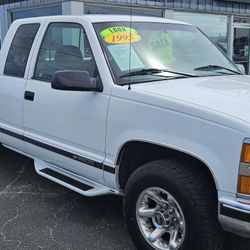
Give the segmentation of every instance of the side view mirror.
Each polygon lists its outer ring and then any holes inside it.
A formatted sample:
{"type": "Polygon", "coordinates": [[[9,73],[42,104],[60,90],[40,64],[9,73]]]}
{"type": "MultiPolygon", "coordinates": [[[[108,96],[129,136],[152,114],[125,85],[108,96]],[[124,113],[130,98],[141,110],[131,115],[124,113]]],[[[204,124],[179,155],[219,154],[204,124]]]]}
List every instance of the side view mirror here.
{"type": "Polygon", "coordinates": [[[246,72],[245,68],[243,64],[236,64],[237,68],[239,69],[241,73],[246,74],[246,72]]]}
{"type": "Polygon", "coordinates": [[[56,72],[52,81],[51,86],[54,89],[60,90],[79,91],[91,91],[102,92],[103,88],[102,83],[95,78],[91,78],[88,72],[86,71],[66,70],[62,70],[56,72]]]}

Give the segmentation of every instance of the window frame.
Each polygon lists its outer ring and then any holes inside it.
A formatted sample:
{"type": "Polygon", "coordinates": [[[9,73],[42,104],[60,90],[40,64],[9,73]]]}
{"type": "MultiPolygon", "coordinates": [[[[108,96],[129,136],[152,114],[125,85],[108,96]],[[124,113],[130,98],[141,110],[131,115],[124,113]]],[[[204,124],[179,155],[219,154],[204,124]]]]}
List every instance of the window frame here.
{"type": "Polygon", "coordinates": [[[90,41],[87,33],[86,30],[82,24],[77,22],[67,22],[59,21],[56,21],[48,23],[46,28],[43,34],[43,36],[41,40],[41,44],[40,42],[39,47],[36,57],[36,60],[34,70],[32,74],[32,75],[31,79],[43,82],[51,83],[51,80],[46,79],[38,77],[35,76],[36,71],[38,63],[38,60],[42,46],[45,40],[46,35],[49,30],[50,26],[54,24],[73,24],[77,25],[81,28],[82,28],[86,35],[87,40],[90,46],[90,49],[93,56],[93,59],[97,68],[98,72],[98,76],[100,77],[100,75],[97,63],[96,62],[95,57],[93,51],[91,47],[90,41]]]}
{"type": "Polygon", "coordinates": [[[22,79],[26,78],[25,77],[26,72],[28,68],[28,63],[30,59],[32,50],[35,45],[35,41],[38,36],[40,28],[41,28],[41,23],[37,22],[38,23],[24,23],[19,25],[16,29],[15,34],[13,38],[9,47],[5,62],[4,64],[3,73],[4,76],[14,77],[22,79]],[[26,62],[25,63],[24,70],[22,76],[8,73],[6,73],[6,68],[9,54],[12,47],[14,41],[17,36],[17,33],[20,28],[28,25],[37,25],[37,29],[33,40],[31,45],[29,49],[29,51],[26,62]]]}

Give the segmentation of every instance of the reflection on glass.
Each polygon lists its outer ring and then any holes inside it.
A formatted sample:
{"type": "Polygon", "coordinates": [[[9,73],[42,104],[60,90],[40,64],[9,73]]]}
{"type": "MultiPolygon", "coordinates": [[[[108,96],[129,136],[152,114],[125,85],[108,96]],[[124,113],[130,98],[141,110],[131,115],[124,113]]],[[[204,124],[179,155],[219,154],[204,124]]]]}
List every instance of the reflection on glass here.
{"type": "Polygon", "coordinates": [[[175,19],[181,21],[187,22],[199,27],[202,31],[208,35],[208,36],[222,47],[224,51],[227,49],[227,26],[228,18],[227,16],[210,14],[189,13],[183,12],[174,12],[173,17],[175,19]]]}
{"type": "MultiPolygon", "coordinates": [[[[131,29],[129,22],[110,22],[94,24],[98,35],[108,59],[114,75],[119,84],[124,84],[127,80],[125,76],[129,73],[140,70],[141,74],[134,75],[130,80],[135,82],[142,81],[157,80],[163,77],[163,73],[158,71],[161,70],[183,73],[187,75],[204,76],[209,76],[230,74],[234,74],[237,69],[211,41],[196,28],[188,25],[161,23],[139,22],[133,22],[131,29]],[[210,65],[218,65],[215,67],[207,67],[210,65]],[[147,70],[154,69],[152,73],[147,70]]],[[[175,74],[164,72],[165,77],[173,77],[177,75],[175,74]]]]}
{"type": "Polygon", "coordinates": [[[85,31],[84,30],[81,25],[72,23],[54,23],[49,26],[40,49],[36,66],[34,77],[37,79],[48,81],[51,81],[53,77],[55,72],[61,70],[77,70],[90,72],[89,73],[91,77],[96,77],[98,72],[96,66],[85,31]]]}
{"type": "Polygon", "coordinates": [[[250,34],[250,29],[248,28],[235,28],[234,31],[234,53],[233,58],[235,62],[239,64],[243,64],[245,68],[247,75],[249,72],[249,52],[250,34]]]}

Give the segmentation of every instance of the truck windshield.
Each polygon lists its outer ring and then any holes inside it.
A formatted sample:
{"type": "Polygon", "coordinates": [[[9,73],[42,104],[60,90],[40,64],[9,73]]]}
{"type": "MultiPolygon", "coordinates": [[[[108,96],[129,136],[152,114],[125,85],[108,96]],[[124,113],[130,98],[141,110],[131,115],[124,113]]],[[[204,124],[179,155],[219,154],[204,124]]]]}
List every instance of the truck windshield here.
{"type": "Polygon", "coordinates": [[[109,22],[105,23],[96,23],[94,26],[111,70],[117,84],[123,85],[129,83],[145,82],[185,77],[200,76],[214,76],[230,74],[241,74],[236,67],[223,53],[218,47],[201,32],[196,28],[192,26],[181,24],[155,23],[145,22],[133,22],[132,25],[128,22],[109,22]]]}

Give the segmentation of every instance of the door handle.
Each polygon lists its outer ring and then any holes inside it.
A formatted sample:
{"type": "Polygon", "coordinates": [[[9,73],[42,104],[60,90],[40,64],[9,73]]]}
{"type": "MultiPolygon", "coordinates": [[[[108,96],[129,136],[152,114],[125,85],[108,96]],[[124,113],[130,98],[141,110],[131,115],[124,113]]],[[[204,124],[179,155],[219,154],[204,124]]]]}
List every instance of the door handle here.
{"type": "Polygon", "coordinates": [[[35,92],[34,94],[34,92],[26,91],[25,90],[24,99],[30,101],[34,101],[35,92]]]}

